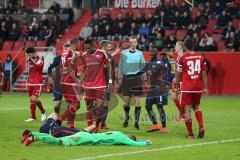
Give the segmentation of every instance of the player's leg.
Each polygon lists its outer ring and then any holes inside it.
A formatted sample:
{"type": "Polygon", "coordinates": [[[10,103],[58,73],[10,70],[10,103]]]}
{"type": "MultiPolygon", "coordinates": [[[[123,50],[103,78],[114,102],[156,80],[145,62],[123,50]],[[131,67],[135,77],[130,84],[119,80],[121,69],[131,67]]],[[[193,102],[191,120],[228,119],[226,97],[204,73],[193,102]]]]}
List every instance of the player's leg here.
{"type": "Polygon", "coordinates": [[[96,104],[96,127],[95,132],[96,134],[99,130],[100,125],[103,115],[104,107],[103,109],[105,99],[104,92],[104,90],[100,89],[99,90],[95,90],[96,104]]]}
{"type": "Polygon", "coordinates": [[[192,129],[192,124],[191,111],[192,105],[191,107],[192,101],[192,95],[193,94],[189,93],[182,92],[181,95],[181,105],[185,106],[184,107],[184,115],[185,125],[187,129],[188,133],[187,138],[191,138],[190,139],[194,138],[193,130],[192,129]]]}
{"type": "Polygon", "coordinates": [[[175,96],[172,95],[174,94],[172,94],[171,98],[172,96],[173,101],[175,104],[175,105],[177,108],[179,112],[179,114],[176,118],[177,121],[183,121],[184,119],[183,120],[184,113],[184,109],[182,105],[180,103],[180,99],[179,101],[180,97],[178,96],[181,96],[177,93],[173,93],[176,94],[177,94],[175,98],[175,96]]]}
{"type": "Polygon", "coordinates": [[[140,98],[139,96],[134,96],[135,104],[135,109],[134,113],[135,119],[134,129],[139,130],[140,128],[139,127],[139,123],[140,115],[141,111],[140,98]]]}
{"type": "Polygon", "coordinates": [[[194,100],[193,111],[194,109],[196,119],[198,123],[199,129],[198,139],[199,138],[203,138],[205,133],[205,131],[203,123],[203,116],[202,111],[199,106],[201,97],[201,93],[195,93],[193,98],[194,100]]]}
{"type": "Polygon", "coordinates": [[[86,117],[87,125],[89,126],[93,125],[94,109],[94,100],[95,100],[94,96],[94,92],[90,89],[84,89],[84,94],[86,106],[86,117]]]}
{"type": "Polygon", "coordinates": [[[28,86],[28,89],[27,87],[30,101],[30,107],[31,117],[30,118],[25,120],[25,122],[28,122],[36,120],[36,104],[34,102],[33,103],[31,99],[33,88],[33,86],[28,86]]]}
{"type": "Polygon", "coordinates": [[[53,91],[53,95],[54,99],[53,97],[54,105],[54,112],[58,114],[60,114],[60,110],[62,99],[63,96],[61,91],[59,90],[55,90],[53,91]]]}
{"type": "Polygon", "coordinates": [[[168,101],[168,98],[167,100],[168,96],[166,95],[162,95],[158,97],[157,100],[157,108],[159,113],[162,126],[162,128],[160,129],[162,133],[166,133],[167,132],[166,123],[166,114],[164,109],[164,105],[167,105],[168,101]]]}
{"type": "MultiPolygon", "coordinates": [[[[101,122],[101,127],[99,128],[107,130],[109,129],[106,123],[106,121],[108,113],[108,101],[110,100],[110,96],[109,99],[106,94],[106,96],[104,101],[103,110],[103,114],[101,122]]],[[[105,93],[107,94],[109,93],[105,93]]]]}
{"type": "Polygon", "coordinates": [[[154,103],[155,101],[155,97],[149,97],[149,95],[146,99],[145,106],[147,112],[150,120],[151,120],[153,125],[152,125],[150,129],[147,130],[147,132],[152,132],[161,130],[160,129],[160,127],[157,123],[156,115],[155,114],[153,110],[152,105],[156,103],[154,103]]]}

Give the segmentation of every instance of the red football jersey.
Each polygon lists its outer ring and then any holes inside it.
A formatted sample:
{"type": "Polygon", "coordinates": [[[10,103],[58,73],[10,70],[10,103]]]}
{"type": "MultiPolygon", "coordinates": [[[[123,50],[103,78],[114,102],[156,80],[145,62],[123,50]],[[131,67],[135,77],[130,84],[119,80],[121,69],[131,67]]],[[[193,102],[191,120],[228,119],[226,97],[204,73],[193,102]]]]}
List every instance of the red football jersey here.
{"type": "Polygon", "coordinates": [[[75,63],[76,59],[76,55],[74,51],[69,48],[70,49],[65,50],[62,54],[61,60],[62,72],[63,72],[62,75],[63,73],[62,80],[60,81],[64,82],[68,82],[71,83],[76,81],[72,79],[69,73],[70,72],[73,72],[72,71],[72,70],[70,71],[69,72],[69,70],[68,66],[72,63],[74,63],[74,67],[73,70],[76,73],[77,69],[77,65],[75,63]]]}
{"type": "Polygon", "coordinates": [[[43,81],[42,80],[42,74],[44,63],[44,58],[39,58],[38,56],[34,58],[30,58],[28,61],[29,65],[29,71],[28,75],[29,73],[27,84],[30,85],[42,85],[43,81]]]}
{"type": "Polygon", "coordinates": [[[185,54],[179,58],[177,66],[177,70],[178,72],[182,72],[182,82],[181,91],[184,92],[202,92],[203,85],[202,82],[202,71],[206,71],[206,64],[202,55],[198,53],[187,53],[185,54]]]}
{"type": "Polygon", "coordinates": [[[104,64],[105,66],[108,62],[109,64],[109,59],[108,59],[106,54],[105,51],[97,49],[94,53],[90,54],[91,53],[84,53],[82,57],[83,71],[85,74],[83,85],[84,88],[105,88],[106,86],[105,76],[104,71],[104,64]]]}

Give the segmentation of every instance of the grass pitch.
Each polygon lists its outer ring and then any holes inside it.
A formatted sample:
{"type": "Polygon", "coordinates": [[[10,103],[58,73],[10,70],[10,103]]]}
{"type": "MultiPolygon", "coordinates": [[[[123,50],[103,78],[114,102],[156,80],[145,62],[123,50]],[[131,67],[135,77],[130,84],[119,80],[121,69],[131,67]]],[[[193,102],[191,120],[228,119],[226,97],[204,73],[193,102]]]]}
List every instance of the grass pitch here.
{"type": "MultiPolygon", "coordinates": [[[[122,127],[123,117],[122,101],[118,99],[118,103],[113,103],[117,106],[109,114],[107,122],[111,130],[121,131],[127,134],[135,134],[140,139],[148,139],[152,141],[154,145],[143,147],[115,146],[85,146],[73,147],[53,146],[39,142],[36,142],[27,147],[20,145],[20,138],[22,133],[25,128],[35,131],[37,131],[42,122],[40,122],[40,112],[37,110],[38,121],[27,123],[23,121],[28,118],[30,113],[29,108],[29,100],[26,93],[5,93],[0,98],[0,160],[72,160],[93,159],[136,160],[140,159],[153,160],[158,159],[175,160],[192,159],[205,160],[240,160],[240,141],[235,139],[240,139],[240,96],[210,96],[202,100],[201,107],[203,111],[206,134],[204,139],[199,139],[189,140],[185,138],[186,132],[184,124],[173,120],[177,113],[177,109],[169,99],[169,105],[165,107],[167,118],[167,122],[168,134],[161,134],[160,132],[146,133],[151,124],[148,119],[144,106],[142,109],[141,120],[140,124],[141,130],[137,131],[133,130],[134,121],[132,120],[126,129],[122,127]],[[217,143],[219,141],[233,139],[231,142],[217,143]]],[[[53,111],[52,94],[43,94],[40,98],[47,109],[47,115],[53,111]]],[[[77,121],[75,127],[82,128],[86,127],[86,122],[82,121],[77,121]]],[[[194,115],[193,114],[195,136],[197,136],[198,130],[194,115]]],[[[79,112],[85,112],[85,106],[83,102],[79,112]]],[[[134,108],[131,108],[131,113],[133,116],[134,108]]]]}

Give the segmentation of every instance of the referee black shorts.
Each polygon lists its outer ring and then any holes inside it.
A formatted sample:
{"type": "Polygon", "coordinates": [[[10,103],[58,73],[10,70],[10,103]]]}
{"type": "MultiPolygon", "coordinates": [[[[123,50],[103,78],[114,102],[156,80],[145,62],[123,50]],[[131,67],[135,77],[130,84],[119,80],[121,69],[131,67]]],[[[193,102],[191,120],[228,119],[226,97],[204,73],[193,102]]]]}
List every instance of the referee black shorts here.
{"type": "Polygon", "coordinates": [[[123,96],[141,96],[143,93],[143,83],[141,77],[141,75],[126,75],[128,76],[124,76],[122,82],[122,88],[123,96]]]}

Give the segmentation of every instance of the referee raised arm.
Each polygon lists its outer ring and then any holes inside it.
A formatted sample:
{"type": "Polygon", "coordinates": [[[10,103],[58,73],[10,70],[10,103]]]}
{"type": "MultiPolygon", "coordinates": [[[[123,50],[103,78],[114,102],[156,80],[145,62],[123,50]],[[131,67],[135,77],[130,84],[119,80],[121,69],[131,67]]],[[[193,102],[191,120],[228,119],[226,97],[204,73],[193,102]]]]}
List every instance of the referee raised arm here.
{"type": "Polygon", "coordinates": [[[122,85],[122,90],[124,98],[124,106],[123,106],[125,113],[125,120],[123,124],[124,128],[128,127],[129,116],[130,108],[130,100],[131,96],[134,96],[135,104],[135,123],[134,128],[139,131],[139,127],[138,120],[139,122],[141,108],[140,103],[140,96],[142,93],[142,81],[141,77],[140,72],[144,67],[145,62],[143,54],[141,51],[137,50],[137,39],[134,35],[129,38],[130,48],[127,49],[122,51],[121,54],[119,65],[118,74],[118,82],[123,84],[122,85]]]}

